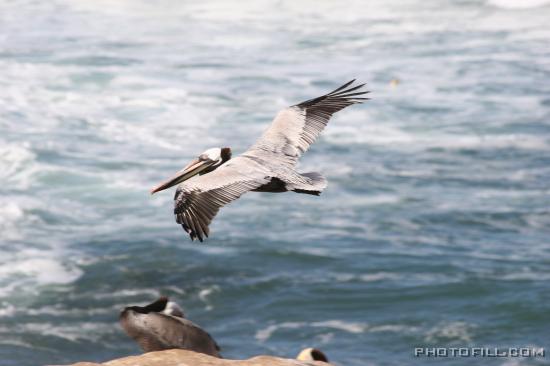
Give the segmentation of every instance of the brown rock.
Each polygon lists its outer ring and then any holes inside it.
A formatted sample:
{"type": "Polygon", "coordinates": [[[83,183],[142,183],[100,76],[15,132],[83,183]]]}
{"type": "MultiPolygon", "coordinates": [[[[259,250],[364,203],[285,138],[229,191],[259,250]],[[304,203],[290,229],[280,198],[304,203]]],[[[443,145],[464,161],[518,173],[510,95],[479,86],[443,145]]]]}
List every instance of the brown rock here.
{"type": "Polygon", "coordinates": [[[95,363],[83,362],[76,363],[69,366],[327,366],[327,363],[318,361],[309,361],[307,362],[270,356],[258,356],[245,360],[233,360],[221,359],[192,351],[177,349],[163,351],[151,352],[137,356],[131,356],[113,360],[100,364],[95,363]]]}

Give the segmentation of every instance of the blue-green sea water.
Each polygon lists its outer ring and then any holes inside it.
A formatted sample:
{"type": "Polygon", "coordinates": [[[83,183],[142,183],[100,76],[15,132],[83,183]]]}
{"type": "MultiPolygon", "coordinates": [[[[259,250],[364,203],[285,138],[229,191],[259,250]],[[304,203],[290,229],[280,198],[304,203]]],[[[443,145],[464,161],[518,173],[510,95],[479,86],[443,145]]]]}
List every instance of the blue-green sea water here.
{"type": "Polygon", "coordinates": [[[215,336],[226,358],[245,358],[262,353],[293,358],[302,347],[318,346],[338,365],[550,365],[550,2],[545,0],[309,1],[120,1],[4,0],[0,4],[0,364],[18,366],[107,360],[141,352],[118,326],[118,311],[128,304],[145,304],[163,293],[182,305],[187,315],[215,336]],[[149,190],[209,147],[231,146],[237,155],[251,145],[280,109],[329,91],[354,77],[367,82],[373,100],[337,114],[319,140],[302,159],[299,171],[321,171],[330,182],[322,196],[250,193],[219,212],[206,244],[192,243],[172,217],[172,191],[150,196],[149,190]],[[437,359],[415,358],[412,351],[417,347],[546,347],[547,358],[437,359]]]}

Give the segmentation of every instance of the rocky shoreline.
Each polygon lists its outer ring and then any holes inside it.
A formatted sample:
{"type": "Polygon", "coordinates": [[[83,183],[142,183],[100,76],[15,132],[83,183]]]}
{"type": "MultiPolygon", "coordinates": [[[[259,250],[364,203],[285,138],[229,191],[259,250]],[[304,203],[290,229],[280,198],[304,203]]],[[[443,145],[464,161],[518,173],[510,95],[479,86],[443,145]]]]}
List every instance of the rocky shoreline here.
{"type": "Polygon", "coordinates": [[[237,360],[221,359],[192,351],[177,349],[151,352],[136,356],[130,356],[109,361],[103,363],[79,362],[69,366],[314,366],[326,366],[330,364],[320,361],[301,361],[294,359],[288,359],[271,356],[262,355],[253,357],[245,360],[237,360]]]}

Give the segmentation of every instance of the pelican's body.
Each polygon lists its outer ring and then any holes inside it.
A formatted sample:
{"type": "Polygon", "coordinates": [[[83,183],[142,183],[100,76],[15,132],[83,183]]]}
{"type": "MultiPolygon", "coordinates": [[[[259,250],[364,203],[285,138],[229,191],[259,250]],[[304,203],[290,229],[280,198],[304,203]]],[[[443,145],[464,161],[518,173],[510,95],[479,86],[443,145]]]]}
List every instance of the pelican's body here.
{"type": "Polygon", "coordinates": [[[210,335],[200,327],[189,320],[184,318],[182,310],[175,303],[171,302],[165,297],[161,297],[156,301],[144,307],[134,306],[128,307],[123,310],[120,315],[120,321],[121,325],[127,334],[136,341],[145,352],[157,351],[176,348],[180,349],[184,349],[207,354],[216,357],[220,357],[219,351],[219,347],[210,335]]]}
{"type": "Polygon", "coordinates": [[[368,92],[359,90],[365,85],[352,86],[353,80],[330,93],[287,108],[279,112],[270,126],[251,148],[238,157],[231,159],[231,150],[227,148],[215,148],[207,150],[172,178],[156,187],[150,192],[154,193],[180,183],[176,191],[174,213],[177,221],[192,238],[202,240],[209,235],[209,224],[222,206],[235,200],[248,191],[271,192],[292,192],[319,195],[327,185],[326,179],[318,172],[300,173],[295,170],[299,158],[317,138],[333,114],[348,106],[362,102],[368,98],[357,97],[368,92]]]}

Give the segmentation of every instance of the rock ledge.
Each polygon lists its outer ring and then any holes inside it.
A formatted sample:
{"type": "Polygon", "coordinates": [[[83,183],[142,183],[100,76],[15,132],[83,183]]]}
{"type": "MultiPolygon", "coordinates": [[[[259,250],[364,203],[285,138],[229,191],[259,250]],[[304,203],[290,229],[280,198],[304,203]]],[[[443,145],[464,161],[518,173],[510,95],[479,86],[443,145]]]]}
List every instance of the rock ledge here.
{"type": "Polygon", "coordinates": [[[327,366],[327,363],[318,361],[309,361],[307,362],[270,356],[258,356],[245,360],[236,360],[220,359],[196,352],[178,349],[172,349],[163,351],[151,352],[137,356],[131,356],[113,360],[101,364],[86,362],[79,362],[70,366],[313,366],[327,366]]]}

